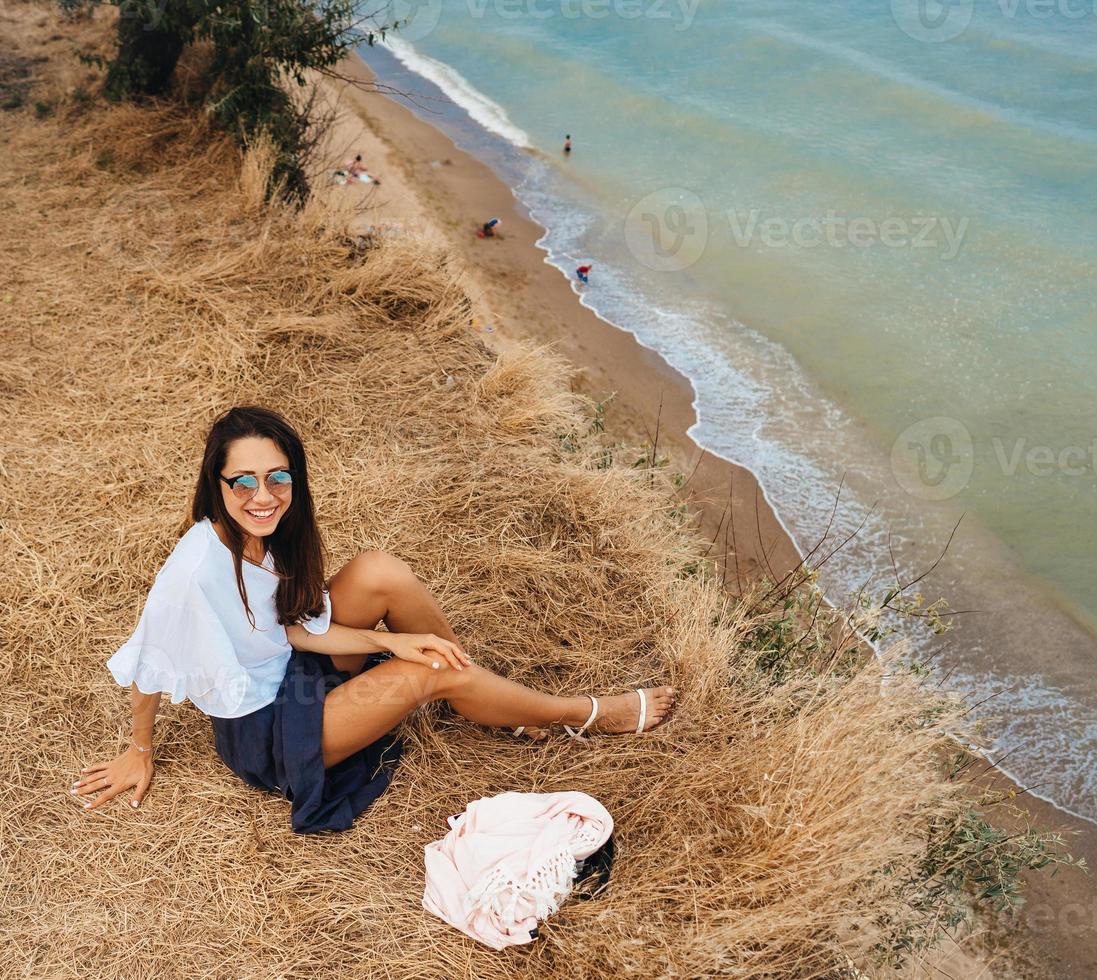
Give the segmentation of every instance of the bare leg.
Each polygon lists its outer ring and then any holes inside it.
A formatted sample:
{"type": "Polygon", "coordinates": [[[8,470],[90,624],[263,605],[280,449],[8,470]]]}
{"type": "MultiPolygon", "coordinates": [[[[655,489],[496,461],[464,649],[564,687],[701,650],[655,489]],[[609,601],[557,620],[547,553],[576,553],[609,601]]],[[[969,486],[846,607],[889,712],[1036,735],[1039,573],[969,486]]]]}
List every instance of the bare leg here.
{"type": "MultiPolygon", "coordinates": [[[[459,640],[434,597],[405,562],[381,551],[366,551],[349,561],[331,581],[329,590],[333,608],[333,618],[339,623],[358,628],[374,629],[382,619],[391,632],[431,633],[461,645],[459,640]]],[[[347,657],[332,657],[336,667],[357,674],[365,663],[365,654],[347,657]]],[[[542,740],[548,733],[534,725],[526,724],[525,735],[534,740],[542,740]]]]}
{"type": "MultiPolygon", "coordinates": [[[[332,580],[329,589],[335,622],[357,628],[374,629],[383,620],[391,632],[431,633],[456,643],[460,642],[435,599],[405,562],[380,551],[367,551],[348,562],[332,580]]],[[[337,667],[355,673],[360,670],[367,655],[358,655],[351,657],[333,657],[337,667]]]]}
{"type": "MultiPolygon", "coordinates": [[[[437,670],[393,658],[333,689],[325,699],[322,738],[324,765],[329,767],[377,740],[418,707],[432,701],[446,699],[457,713],[480,725],[500,727],[561,724],[581,726],[592,711],[589,697],[560,697],[538,692],[474,665],[459,671],[448,668],[437,670]]],[[[638,719],[638,698],[632,693],[600,699],[600,717],[592,730],[611,732],[633,731],[638,719]]],[[[645,731],[663,722],[675,699],[670,687],[647,689],[649,707],[645,731]]]]}
{"type": "MultiPolygon", "coordinates": [[[[461,715],[479,724],[503,727],[559,724],[583,725],[592,706],[587,696],[564,698],[538,692],[474,665],[458,672],[448,668],[437,671],[393,658],[335,688],[326,696],[322,740],[325,768],[333,765],[384,735],[418,706],[444,698],[461,715]]],[[[393,632],[432,633],[459,643],[436,601],[405,563],[380,552],[367,552],[348,563],[331,582],[330,590],[335,620],[346,625],[372,629],[382,618],[393,632]]],[[[600,716],[593,731],[632,731],[636,726],[639,701],[633,693],[600,699],[600,716]]],[[[673,704],[673,692],[668,688],[654,688],[647,691],[650,706],[645,730],[661,723],[673,704]]]]}

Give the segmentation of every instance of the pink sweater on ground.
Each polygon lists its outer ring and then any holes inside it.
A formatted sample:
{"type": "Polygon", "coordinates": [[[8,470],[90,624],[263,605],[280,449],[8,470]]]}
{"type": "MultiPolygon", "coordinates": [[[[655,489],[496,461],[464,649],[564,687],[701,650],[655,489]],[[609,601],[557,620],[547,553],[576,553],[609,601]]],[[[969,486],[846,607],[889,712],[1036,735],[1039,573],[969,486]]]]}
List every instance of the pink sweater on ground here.
{"type": "Polygon", "coordinates": [[[596,799],[577,791],[540,794],[509,792],[470,803],[464,813],[449,818],[450,833],[425,847],[426,881],[423,904],[426,909],[473,938],[497,950],[531,941],[530,933],[542,919],[555,912],[571,890],[578,861],[591,855],[606,842],[613,830],[612,817],[596,799]]]}

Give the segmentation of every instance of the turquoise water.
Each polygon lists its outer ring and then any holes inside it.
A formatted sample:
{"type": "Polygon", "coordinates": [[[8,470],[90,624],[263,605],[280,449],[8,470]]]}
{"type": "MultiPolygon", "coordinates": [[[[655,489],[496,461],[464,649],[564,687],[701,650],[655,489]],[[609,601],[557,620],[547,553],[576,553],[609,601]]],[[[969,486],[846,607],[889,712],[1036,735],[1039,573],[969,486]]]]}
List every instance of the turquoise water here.
{"type": "Polygon", "coordinates": [[[828,569],[825,586],[836,598],[865,581],[887,584],[889,532],[912,569],[925,566],[962,512],[963,528],[932,585],[961,605],[979,609],[947,645],[953,674],[979,692],[1007,681],[1000,738],[1021,778],[1041,777],[1044,795],[1081,814],[1097,818],[1097,689],[1092,624],[1097,618],[1097,409],[1093,397],[1097,360],[1097,7],[1073,0],[934,3],[803,0],[760,4],[642,0],[441,0],[418,3],[406,32],[394,34],[393,58],[365,55],[384,77],[431,79],[459,108],[441,120],[459,140],[500,167],[547,232],[542,247],[566,274],[583,258],[596,266],[582,301],[659,351],[695,383],[701,444],[758,472],[779,514],[802,546],[821,533],[839,483],[844,481],[839,528],[866,527],[828,569]],[[570,159],[558,152],[565,132],[574,138],[570,159]]]}

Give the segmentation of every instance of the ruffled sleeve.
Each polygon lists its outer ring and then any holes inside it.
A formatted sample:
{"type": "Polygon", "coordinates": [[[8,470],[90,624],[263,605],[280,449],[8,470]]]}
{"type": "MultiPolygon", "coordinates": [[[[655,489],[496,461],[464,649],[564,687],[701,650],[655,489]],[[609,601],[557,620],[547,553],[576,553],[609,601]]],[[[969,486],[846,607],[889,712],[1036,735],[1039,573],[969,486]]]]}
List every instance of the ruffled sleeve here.
{"type": "Polygon", "coordinates": [[[231,640],[201,589],[194,582],[184,589],[167,589],[159,579],[151,590],[135,631],[131,637],[109,660],[107,666],[118,684],[127,687],[134,682],[142,693],[166,692],[174,705],[188,699],[207,715],[234,717],[248,692],[249,676],[237,658],[231,640]]]}
{"type": "Polygon", "coordinates": [[[316,635],[321,635],[327,632],[331,623],[332,610],[329,592],[325,589],[323,593],[324,609],[318,616],[306,620],[302,620],[301,625],[310,633],[316,635]]]}

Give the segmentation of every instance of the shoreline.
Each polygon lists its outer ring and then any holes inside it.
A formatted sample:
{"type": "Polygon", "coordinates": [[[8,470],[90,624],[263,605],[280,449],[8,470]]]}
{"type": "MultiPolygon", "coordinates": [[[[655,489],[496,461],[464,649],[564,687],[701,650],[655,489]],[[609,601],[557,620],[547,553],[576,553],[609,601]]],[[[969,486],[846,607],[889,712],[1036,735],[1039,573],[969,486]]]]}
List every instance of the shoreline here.
{"type": "MultiPolygon", "coordinates": [[[[813,545],[829,522],[834,495],[841,495],[833,541],[853,536],[827,563],[819,582],[838,605],[859,585],[882,597],[892,583],[891,549],[894,533],[899,564],[908,579],[935,566],[923,592],[969,614],[951,621],[958,628],[937,638],[909,623],[900,627],[920,656],[948,661],[950,689],[983,706],[976,711],[993,737],[991,756],[1002,759],[1016,782],[1063,812],[1097,828],[1097,772],[1077,764],[1097,751],[1097,689],[1091,668],[1097,652],[1097,624],[1010,545],[983,506],[926,501],[895,472],[896,433],[881,431],[872,419],[843,412],[843,386],[807,374],[784,347],[766,338],[781,326],[751,314],[738,294],[716,302],[711,282],[674,287],[636,277],[618,236],[595,246],[575,229],[590,226],[603,236],[606,217],[618,220],[613,194],[599,206],[579,169],[552,148],[523,150],[525,136],[504,109],[455,70],[418,50],[396,42],[363,52],[386,84],[411,94],[406,101],[414,113],[486,164],[546,231],[538,245],[567,281],[588,247],[597,252],[601,267],[580,300],[617,328],[634,335],[692,380],[698,421],[691,430],[697,442],[750,471],[802,553],[813,545]]],[[[906,469],[915,465],[913,453],[906,453],[906,469]]]]}
{"type": "MultiPolygon", "coordinates": [[[[366,163],[382,180],[381,187],[354,189],[371,213],[425,226],[463,260],[477,309],[490,311],[494,329],[480,334],[486,344],[502,350],[521,340],[549,344],[577,368],[575,389],[599,401],[612,391],[615,395],[606,412],[607,428],[637,444],[658,428],[660,450],[671,449],[676,470],[690,476],[688,501],[731,587],[736,573],[716,546],[728,523],[723,517],[729,498],[741,578],[750,579],[770,567],[779,575],[798,564],[802,555],[770,503],[759,480],[745,467],[700,448],[687,433],[696,420],[695,392],[689,380],[631,334],[595,313],[537,244],[544,234],[512,189],[484,162],[455,146],[449,136],[388,95],[344,86],[340,98],[369,130],[356,141],[367,146],[366,163]],[[503,217],[504,237],[490,242],[475,238],[479,220],[492,213],[503,217]],[[393,198],[396,183],[415,201],[393,198]]],[[[1027,969],[1046,971],[1048,976],[1090,976],[1097,971],[1097,890],[1086,878],[1069,870],[1051,880],[1046,874],[1030,876],[1020,955],[1027,969]]],[[[1094,825],[1029,792],[1025,804],[1035,825],[1076,835],[1065,850],[1097,863],[1097,836],[1094,825]]],[[[369,86],[376,76],[356,54],[341,69],[357,83],[369,86]]],[[[1024,791],[1000,769],[987,778],[1024,791]]]]}
{"type": "MultiPolygon", "coordinates": [[[[740,576],[745,580],[768,568],[781,575],[798,565],[802,556],[751,470],[699,447],[687,433],[696,420],[695,393],[691,381],[668,364],[661,355],[581,303],[569,280],[548,262],[547,253],[537,245],[544,233],[512,191],[485,163],[455,146],[447,135],[386,95],[349,89],[342,95],[392,155],[412,193],[421,199],[448,246],[462,257],[481,307],[492,311],[493,332],[480,335],[488,345],[503,348],[521,339],[550,344],[579,370],[575,389],[599,401],[614,395],[605,412],[611,430],[641,443],[658,430],[658,451],[670,448],[678,470],[689,477],[689,500],[701,519],[701,531],[711,540],[716,536],[731,487],[735,493],[731,510],[739,543],[740,576]],[[504,214],[503,237],[490,242],[476,237],[479,214],[504,214]],[[431,168],[430,161],[450,160],[451,164],[431,168]],[[468,215],[467,224],[455,216],[455,211],[468,215]],[[389,134],[400,132],[398,147],[389,134]]],[[[358,56],[341,69],[362,84],[371,84],[375,76],[358,56]]],[[[375,193],[386,191],[385,175],[379,172],[382,183],[375,193]]]]}

